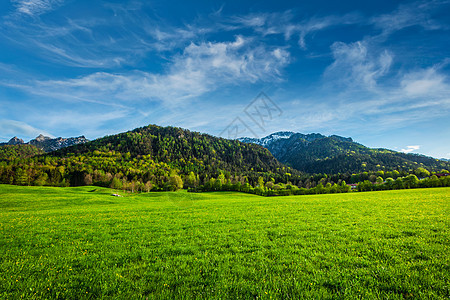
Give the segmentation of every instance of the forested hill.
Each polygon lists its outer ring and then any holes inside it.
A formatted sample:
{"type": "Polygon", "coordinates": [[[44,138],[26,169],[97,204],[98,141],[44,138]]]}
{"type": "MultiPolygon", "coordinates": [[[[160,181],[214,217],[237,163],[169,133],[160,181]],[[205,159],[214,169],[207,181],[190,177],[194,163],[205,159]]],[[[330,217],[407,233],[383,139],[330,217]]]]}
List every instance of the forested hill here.
{"type": "Polygon", "coordinates": [[[329,174],[346,173],[356,173],[368,171],[375,171],[382,170],[386,171],[415,169],[419,167],[424,167],[432,171],[438,171],[442,169],[449,169],[450,163],[442,160],[438,160],[434,158],[415,154],[407,154],[385,149],[372,149],[355,142],[350,138],[346,138],[334,135],[329,137],[319,134],[304,134],[289,132],[278,132],[261,139],[251,139],[245,138],[239,139],[244,142],[260,144],[267,148],[279,161],[288,165],[298,170],[309,173],[325,173],[329,174]]]}
{"type": "Polygon", "coordinates": [[[19,159],[23,159],[46,153],[41,149],[40,149],[33,145],[23,144],[17,144],[15,145],[4,145],[0,146],[0,162],[3,161],[13,161],[19,159]]]}
{"type": "Polygon", "coordinates": [[[42,185],[76,185],[93,184],[114,187],[131,184],[138,186],[146,184],[154,190],[172,189],[182,180],[188,187],[214,182],[216,177],[222,184],[245,183],[255,184],[260,176],[266,181],[286,182],[300,177],[300,172],[285,166],[275,159],[271,153],[262,146],[224,139],[179,128],[150,125],[127,132],[105,137],[81,144],[75,145],[45,154],[23,157],[12,160],[0,159],[0,182],[7,183],[42,185]]]}
{"type": "Polygon", "coordinates": [[[286,167],[278,162],[268,150],[258,145],[244,143],[234,140],[229,140],[174,127],[162,127],[154,125],[135,129],[127,132],[101,138],[90,142],[61,149],[52,153],[53,156],[65,157],[64,156],[98,152],[108,152],[119,153],[130,159],[149,157],[156,162],[163,162],[175,167],[184,173],[192,171],[199,173],[206,171],[212,173],[222,170],[232,173],[265,172],[277,173],[283,171],[287,171],[286,167]]]}

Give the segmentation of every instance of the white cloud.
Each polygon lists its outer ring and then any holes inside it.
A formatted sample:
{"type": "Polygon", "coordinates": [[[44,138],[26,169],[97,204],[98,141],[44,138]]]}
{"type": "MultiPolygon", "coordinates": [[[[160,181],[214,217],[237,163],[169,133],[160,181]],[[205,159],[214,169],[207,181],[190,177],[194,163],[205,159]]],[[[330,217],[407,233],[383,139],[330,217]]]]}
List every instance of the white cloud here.
{"type": "Polygon", "coordinates": [[[379,15],[372,18],[369,22],[374,25],[382,31],[382,35],[385,36],[389,35],[397,31],[413,26],[418,25],[427,30],[434,30],[442,28],[444,26],[436,22],[430,17],[430,13],[441,5],[447,1],[418,1],[412,3],[402,4],[394,11],[387,14],[379,15]]]}
{"type": "Polygon", "coordinates": [[[4,137],[12,136],[17,136],[20,138],[32,138],[42,134],[46,136],[54,137],[53,135],[44,130],[36,128],[26,123],[20,121],[10,120],[5,119],[0,121],[0,131],[4,137]]]}
{"type": "Polygon", "coordinates": [[[372,53],[367,42],[361,41],[348,44],[341,42],[335,42],[331,47],[334,59],[334,61],[326,70],[324,74],[327,81],[331,81],[331,83],[335,84],[337,83],[352,87],[362,87],[368,89],[372,89],[376,87],[377,81],[381,76],[386,75],[389,70],[393,60],[393,56],[389,51],[385,50],[380,53],[372,53]]]}
{"type": "Polygon", "coordinates": [[[272,47],[268,49],[261,45],[257,45],[254,41],[238,36],[234,41],[213,43],[207,42],[198,44],[192,43],[184,49],[183,53],[174,57],[166,72],[154,74],[146,72],[136,71],[120,74],[114,74],[103,72],[97,72],[90,75],[75,79],[63,80],[38,81],[29,86],[21,87],[32,93],[48,95],[55,97],[85,101],[91,101],[97,103],[109,99],[107,104],[126,104],[122,101],[161,100],[167,104],[176,103],[185,100],[194,98],[227,85],[237,85],[261,81],[278,80],[283,68],[289,61],[289,52],[280,48],[272,47]]]}
{"type": "Polygon", "coordinates": [[[302,49],[307,49],[305,38],[306,40],[306,36],[312,33],[324,30],[331,27],[349,25],[359,23],[362,19],[360,15],[356,13],[352,13],[341,16],[328,16],[320,18],[313,18],[305,22],[295,26],[288,27],[286,32],[286,36],[292,35],[292,32],[299,31],[299,39],[298,43],[302,49]]]}
{"type": "Polygon", "coordinates": [[[406,149],[401,149],[401,152],[408,153],[415,151],[420,149],[420,146],[418,145],[409,145],[411,146],[406,146],[406,149]]]}
{"type": "MultiPolygon", "coordinates": [[[[287,41],[293,38],[298,38],[298,43],[301,48],[307,50],[306,38],[309,34],[337,26],[343,26],[358,23],[362,21],[362,17],[357,13],[352,13],[339,16],[333,15],[321,17],[313,17],[297,22],[293,20],[295,16],[292,11],[287,11],[280,13],[254,13],[242,16],[236,16],[231,19],[231,24],[248,28],[252,28],[256,32],[264,36],[271,35],[283,35],[287,41]]],[[[232,25],[229,29],[236,29],[232,25]]]]}
{"type": "Polygon", "coordinates": [[[413,97],[422,96],[428,96],[443,92],[450,94],[450,87],[445,81],[446,78],[445,75],[439,73],[435,66],[427,69],[409,73],[405,74],[402,79],[401,84],[402,89],[406,95],[413,97]]]}
{"type": "Polygon", "coordinates": [[[31,16],[41,15],[42,14],[54,9],[56,7],[60,5],[65,1],[63,0],[13,0],[11,1],[15,4],[17,11],[17,12],[31,16]]]}

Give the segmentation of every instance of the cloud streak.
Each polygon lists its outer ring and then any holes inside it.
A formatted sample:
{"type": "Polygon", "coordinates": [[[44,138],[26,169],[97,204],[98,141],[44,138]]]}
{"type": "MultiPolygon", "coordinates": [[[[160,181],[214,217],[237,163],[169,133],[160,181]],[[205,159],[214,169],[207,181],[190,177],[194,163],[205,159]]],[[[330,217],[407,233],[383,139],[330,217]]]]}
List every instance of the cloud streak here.
{"type": "Polygon", "coordinates": [[[38,16],[49,11],[50,11],[64,3],[64,0],[12,0],[16,7],[17,13],[24,14],[30,16],[38,16]]]}
{"type": "Polygon", "coordinates": [[[420,148],[420,146],[418,145],[409,145],[408,147],[407,145],[405,149],[401,149],[401,152],[406,153],[408,153],[419,150],[420,148]]]}
{"type": "Polygon", "coordinates": [[[416,2],[405,4],[400,4],[398,8],[394,11],[386,14],[375,16],[370,19],[369,23],[381,30],[381,35],[386,36],[403,29],[417,25],[426,30],[435,30],[445,28],[446,26],[432,19],[430,15],[432,12],[444,4],[448,3],[448,1],[416,1],[416,2]]]}
{"type": "Polygon", "coordinates": [[[192,43],[184,49],[183,53],[174,57],[168,66],[166,72],[160,73],[152,73],[140,71],[132,71],[120,74],[115,74],[104,72],[98,72],[75,79],[61,80],[34,81],[27,85],[19,85],[2,81],[4,85],[20,88],[30,93],[51,96],[56,98],[110,105],[128,105],[137,101],[161,101],[169,105],[184,102],[227,85],[239,85],[261,81],[275,81],[279,80],[284,67],[289,63],[290,55],[286,50],[276,47],[267,48],[241,36],[237,36],[234,41],[214,43],[210,42],[197,44],[192,43]],[[108,102],[103,101],[110,98],[108,102]]]}
{"type": "Polygon", "coordinates": [[[30,138],[38,136],[39,134],[43,134],[47,136],[54,137],[53,135],[42,129],[36,128],[24,122],[13,120],[3,119],[5,120],[0,120],[0,132],[5,136],[17,136],[21,137],[30,138]]]}
{"type": "Polygon", "coordinates": [[[393,54],[386,50],[382,51],[379,53],[373,53],[367,43],[363,41],[360,41],[348,44],[341,42],[335,42],[331,47],[334,59],[334,62],[326,69],[324,74],[326,80],[341,85],[343,84],[347,86],[355,87],[359,86],[369,90],[375,88],[377,84],[377,80],[388,73],[393,60],[393,54]]]}

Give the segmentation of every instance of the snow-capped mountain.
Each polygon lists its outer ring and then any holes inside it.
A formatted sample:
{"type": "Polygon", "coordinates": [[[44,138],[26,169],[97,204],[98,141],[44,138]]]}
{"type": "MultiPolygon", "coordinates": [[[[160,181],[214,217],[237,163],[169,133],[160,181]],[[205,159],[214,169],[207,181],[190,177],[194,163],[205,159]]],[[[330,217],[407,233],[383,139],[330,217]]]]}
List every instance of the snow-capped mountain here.
{"type": "Polygon", "coordinates": [[[40,149],[46,152],[50,152],[53,151],[70,146],[83,143],[90,141],[83,136],[77,137],[64,138],[60,137],[52,139],[52,138],[40,134],[39,136],[32,140],[26,143],[21,139],[14,137],[7,143],[0,143],[0,146],[9,145],[14,145],[27,144],[35,146],[40,149]]]}
{"type": "Polygon", "coordinates": [[[264,147],[267,147],[275,141],[282,139],[289,139],[292,135],[296,134],[294,132],[285,131],[281,132],[277,132],[269,135],[260,139],[244,137],[236,139],[238,140],[245,143],[252,143],[260,145],[264,147]]]}
{"type": "Polygon", "coordinates": [[[349,172],[350,173],[355,173],[367,171],[388,170],[395,170],[400,168],[417,168],[418,163],[431,169],[445,169],[449,164],[443,160],[437,160],[433,158],[415,154],[407,154],[386,149],[372,149],[355,142],[350,138],[343,137],[335,135],[327,136],[318,133],[306,134],[287,132],[276,132],[260,139],[250,138],[240,138],[239,141],[247,143],[254,143],[262,146],[268,149],[279,161],[288,165],[298,170],[310,173],[325,173],[332,174],[349,172]]]}

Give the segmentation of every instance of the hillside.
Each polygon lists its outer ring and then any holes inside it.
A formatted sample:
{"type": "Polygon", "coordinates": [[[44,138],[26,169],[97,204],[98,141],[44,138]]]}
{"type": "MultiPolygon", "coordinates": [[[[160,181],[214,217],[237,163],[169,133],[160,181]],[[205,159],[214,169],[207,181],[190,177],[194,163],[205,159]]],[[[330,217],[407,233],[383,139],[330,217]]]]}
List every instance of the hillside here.
{"type": "Polygon", "coordinates": [[[244,143],[234,140],[229,140],[178,128],[151,125],[134,130],[101,138],[93,141],[64,148],[47,154],[10,162],[0,170],[0,181],[12,183],[11,175],[17,177],[19,167],[22,178],[14,178],[14,182],[36,182],[53,185],[73,185],[94,184],[106,186],[112,185],[114,177],[117,185],[127,182],[134,182],[138,184],[148,183],[153,187],[166,188],[180,175],[184,182],[189,182],[192,186],[208,182],[213,178],[221,178],[222,183],[230,183],[237,182],[254,184],[261,175],[267,181],[272,178],[277,181],[286,181],[286,173],[293,177],[299,176],[300,172],[287,167],[276,160],[268,150],[258,145],[244,143]],[[23,173],[30,174],[32,178],[24,178],[23,173]]]}
{"type": "Polygon", "coordinates": [[[330,174],[345,173],[356,173],[370,171],[385,170],[385,171],[414,169],[421,167],[436,171],[449,168],[450,163],[442,160],[438,160],[431,157],[414,154],[407,154],[385,149],[372,149],[355,142],[351,138],[347,138],[334,135],[328,137],[320,134],[305,134],[289,132],[278,132],[260,139],[244,138],[238,139],[243,142],[258,144],[267,148],[279,161],[288,165],[300,171],[311,173],[326,173],[330,174]]]}
{"type": "Polygon", "coordinates": [[[17,159],[19,159],[31,157],[45,153],[44,151],[32,145],[24,144],[10,144],[12,145],[8,145],[0,146],[0,161],[13,161],[17,159]]]}

